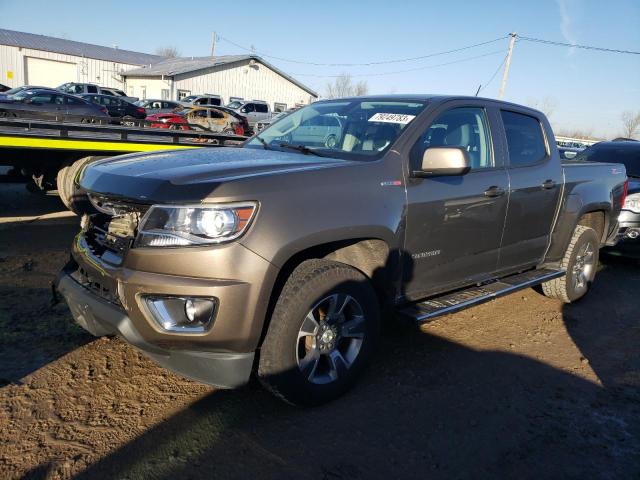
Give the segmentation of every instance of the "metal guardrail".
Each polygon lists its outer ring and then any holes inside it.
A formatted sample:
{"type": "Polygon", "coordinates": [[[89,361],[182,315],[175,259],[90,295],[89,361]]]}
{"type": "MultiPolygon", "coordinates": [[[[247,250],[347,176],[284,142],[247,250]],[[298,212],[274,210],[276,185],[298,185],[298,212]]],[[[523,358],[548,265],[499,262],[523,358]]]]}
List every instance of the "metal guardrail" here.
{"type": "Polygon", "coordinates": [[[91,123],[77,123],[56,121],[0,118],[0,135],[37,136],[43,136],[64,139],[92,139],[92,133],[101,140],[129,141],[155,143],[170,143],[177,144],[222,145],[227,142],[238,143],[244,141],[247,137],[235,135],[182,130],[177,130],[139,126],[134,127],[91,123]],[[134,141],[129,137],[135,137],[134,141]]]}

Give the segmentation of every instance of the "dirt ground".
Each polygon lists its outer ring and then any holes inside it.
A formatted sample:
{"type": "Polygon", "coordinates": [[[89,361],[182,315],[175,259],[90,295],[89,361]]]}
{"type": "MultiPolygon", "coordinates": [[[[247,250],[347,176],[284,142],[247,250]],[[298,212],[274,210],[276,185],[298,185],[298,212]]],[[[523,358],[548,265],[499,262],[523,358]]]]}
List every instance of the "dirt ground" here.
{"type": "Polygon", "coordinates": [[[77,228],[77,218],[40,215],[63,210],[56,197],[36,197],[23,193],[21,185],[0,184],[0,478],[86,478],[90,479],[207,478],[236,479],[505,478],[640,479],[640,315],[638,311],[640,264],[610,257],[603,262],[593,291],[580,303],[566,307],[529,289],[418,328],[396,323],[387,326],[378,356],[358,386],[344,398],[320,408],[308,410],[290,407],[271,397],[254,382],[238,391],[218,391],[166,372],[117,338],[94,339],[74,324],[65,305],[51,306],[50,282],[68,257],[68,248],[77,228]]]}

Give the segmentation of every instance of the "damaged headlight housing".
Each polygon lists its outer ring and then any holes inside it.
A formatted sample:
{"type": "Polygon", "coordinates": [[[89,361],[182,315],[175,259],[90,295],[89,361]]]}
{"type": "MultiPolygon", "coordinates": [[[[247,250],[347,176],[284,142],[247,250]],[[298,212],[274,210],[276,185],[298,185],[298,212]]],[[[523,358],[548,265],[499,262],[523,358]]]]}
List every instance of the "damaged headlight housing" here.
{"type": "Polygon", "coordinates": [[[640,194],[636,193],[637,194],[632,194],[627,196],[624,203],[623,209],[631,211],[635,213],[640,213],[640,194]]]}
{"type": "Polygon", "coordinates": [[[256,202],[244,202],[239,203],[187,206],[153,205],[141,220],[135,243],[135,247],[172,247],[191,246],[222,243],[236,239],[244,233],[250,224],[255,214],[257,207],[256,202]]]}

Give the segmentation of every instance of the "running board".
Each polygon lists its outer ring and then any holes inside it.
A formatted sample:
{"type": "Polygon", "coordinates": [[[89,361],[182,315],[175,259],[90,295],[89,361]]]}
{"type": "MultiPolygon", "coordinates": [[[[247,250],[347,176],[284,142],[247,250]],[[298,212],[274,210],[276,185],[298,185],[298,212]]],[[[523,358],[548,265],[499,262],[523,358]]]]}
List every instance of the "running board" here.
{"type": "Polygon", "coordinates": [[[405,307],[399,311],[400,314],[408,317],[418,322],[427,322],[439,316],[452,313],[466,308],[486,302],[491,300],[565,275],[565,271],[549,269],[537,269],[509,276],[480,285],[474,286],[438,297],[431,298],[405,307]]]}

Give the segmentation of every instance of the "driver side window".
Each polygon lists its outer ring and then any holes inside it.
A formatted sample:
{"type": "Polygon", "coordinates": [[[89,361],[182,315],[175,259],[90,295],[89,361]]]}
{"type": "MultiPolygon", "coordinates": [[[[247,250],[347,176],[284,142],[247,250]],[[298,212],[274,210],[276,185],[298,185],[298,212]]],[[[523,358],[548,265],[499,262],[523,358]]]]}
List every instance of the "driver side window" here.
{"type": "Polygon", "coordinates": [[[490,168],[494,166],[487,116],[483,108],[471,107],[462,107],[449,110],[437,117],[412,149],[412,158],[419,163],[424,153],[428,148],[439,147],[462,147],[468,152],[472,170],[490,168]]]}

